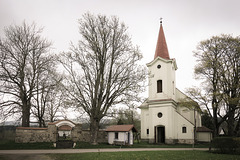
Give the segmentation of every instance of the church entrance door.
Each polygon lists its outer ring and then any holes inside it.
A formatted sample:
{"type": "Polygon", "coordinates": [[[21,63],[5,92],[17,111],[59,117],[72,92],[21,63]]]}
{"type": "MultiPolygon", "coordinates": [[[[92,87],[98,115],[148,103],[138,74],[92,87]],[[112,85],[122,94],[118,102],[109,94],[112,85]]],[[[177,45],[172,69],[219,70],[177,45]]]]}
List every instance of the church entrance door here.
{"type": "Polygon", "coordinates": [[[156,134],[155,132],[156,136],[155,135],[156,138],[156,142],[159,143],[165,143],[165,127],[163,126],[157,126],[156,129],[156,134]]]}

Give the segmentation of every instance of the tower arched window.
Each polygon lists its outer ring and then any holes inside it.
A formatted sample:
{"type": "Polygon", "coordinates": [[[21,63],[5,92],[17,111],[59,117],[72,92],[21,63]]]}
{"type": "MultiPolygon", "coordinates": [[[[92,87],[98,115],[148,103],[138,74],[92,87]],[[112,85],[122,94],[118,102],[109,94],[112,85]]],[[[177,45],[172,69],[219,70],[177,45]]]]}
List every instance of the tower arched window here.
{"type": "Polygon", "coordinates": [[[161,93],[162,91],[162,80],[158,80],[157,83],[157,93],[161,93]]]}

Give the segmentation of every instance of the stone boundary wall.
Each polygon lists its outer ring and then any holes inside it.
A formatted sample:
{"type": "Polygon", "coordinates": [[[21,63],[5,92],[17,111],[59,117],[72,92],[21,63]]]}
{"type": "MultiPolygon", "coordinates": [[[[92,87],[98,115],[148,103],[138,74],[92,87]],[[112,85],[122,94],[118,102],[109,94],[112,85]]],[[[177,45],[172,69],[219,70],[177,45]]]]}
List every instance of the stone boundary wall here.
{"type": "MultiPolygon", "coordinates": [[[[79,136],[79,141],[88,142],[90,142],[91,138],[90,134],[90,130],[82,130],[81,134],[79,136]]],[[[99,130],[98,135],[98,142],[101,143],[106,143],[108,142],[107,133],[105,130],[99,130]]]]}
{"type": "Polygon", "coordinates": [[[18,143],[27,143],[44,142],[56,142],[57,138],[57,130],[55,125],[49,125],[48,128],[43,128],[25,127],[17,127],[16,129],[16,133],[15,142],[18,143]]]}
{"type": "Polygon", "coordinates": [[[48,133],[47,128],[39,128],[27,127],[29,128],[25,127],[17,127],[16,129],[16,133],[15,142],[18,143],[29,143],[33,142],[31,143],[38,142],[49,142],[50,140],[48,138],[48,133]]]}
{"type": "MultiPolygon", "coordinates": [[[[15,142],[18,143],[26,143],[45,142],[56,142],[58,138],[58,134],[57,127],[55,124],[51,123],[47,128],[43,128],[25,127],[17,127],[16,129],[16,133],[15,142]]],[[[76,124],[75,127],[72,128],[71,134],[71,138],[73,142],[77,142],[79,141],[86,142],[90,142],[91,139],[90,134],[90,130],[82,130],[82,128],[81,124],[76,124]]],[[[99,130],[98,138],[98,142],[103,143],[103,142],[107,142],[107,132],[104,131],[106,130],[99,130]]]]}
{"type": "Polygon", "coordinates": [[[107,143],[108,141],[108,136],[106,131],[104,130],[99,130],[98,137],[98,142],[103,143],[107,143]]]}

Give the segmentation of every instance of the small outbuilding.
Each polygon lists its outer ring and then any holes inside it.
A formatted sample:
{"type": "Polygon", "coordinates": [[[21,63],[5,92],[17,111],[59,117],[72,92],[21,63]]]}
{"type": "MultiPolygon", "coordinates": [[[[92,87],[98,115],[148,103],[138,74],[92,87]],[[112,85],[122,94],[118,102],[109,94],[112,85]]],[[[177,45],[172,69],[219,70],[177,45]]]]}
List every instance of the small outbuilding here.
{"type": "Polygon", "coordinates": [[[106,131],[108,134],[108,142],[109,144],[122,145],[133,145],[134,138],[133,137],[133,132],[137,132],[136,127],[135,129],[134,125],[112,125],[107,128],[106,131]]]}
{"type": "Polygon", "coordinates": [[[211,142],[212,138],[212,132],[214,132],[210,129],[204,126],[200,127],[197,127],[196,131],[197,139],[198,142],[211,142]]]}

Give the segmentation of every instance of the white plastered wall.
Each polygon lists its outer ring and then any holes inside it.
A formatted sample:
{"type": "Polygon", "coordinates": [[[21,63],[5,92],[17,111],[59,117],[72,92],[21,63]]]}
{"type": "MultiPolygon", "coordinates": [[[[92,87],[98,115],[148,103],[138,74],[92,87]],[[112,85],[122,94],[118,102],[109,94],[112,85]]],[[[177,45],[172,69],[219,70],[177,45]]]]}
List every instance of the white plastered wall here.
{"type": "Polygon", "coordinates": [[[128,143],[128,133],[130,134],[129,139],[130,137],[129,141],[129,145],[130,143],[132,146],[133,142],[133,134],[132,130],[128,132],[118,132],[118,139],[115,139],[115,132],[108,132],[108,143],[110,144],[114,144],[114,141],[121,141],[127,143],[128,143]]]}
{"type": "Polygon", "coordinates": [[[175,77],[175,61],[173,60],[166,60],[159,57],[153,61],[148,64],[147,64],[149,72],[149,90],[148,94],[149,96],[149,100],[160,99],[171,99],[175,100],[175,90],[176,86],[175,77]],[[162,80],[163,92],[161,93],[157,93],[157,82],[158,80],[162,80]],[[156,67],[161,64],[161,68],[156,67]]]}
{"type": "Polygon", "coordinates": [[[197,140],[201,142],[211,142],[212,138],[212,133],[210,132],[197,132],[197,140]]]}

